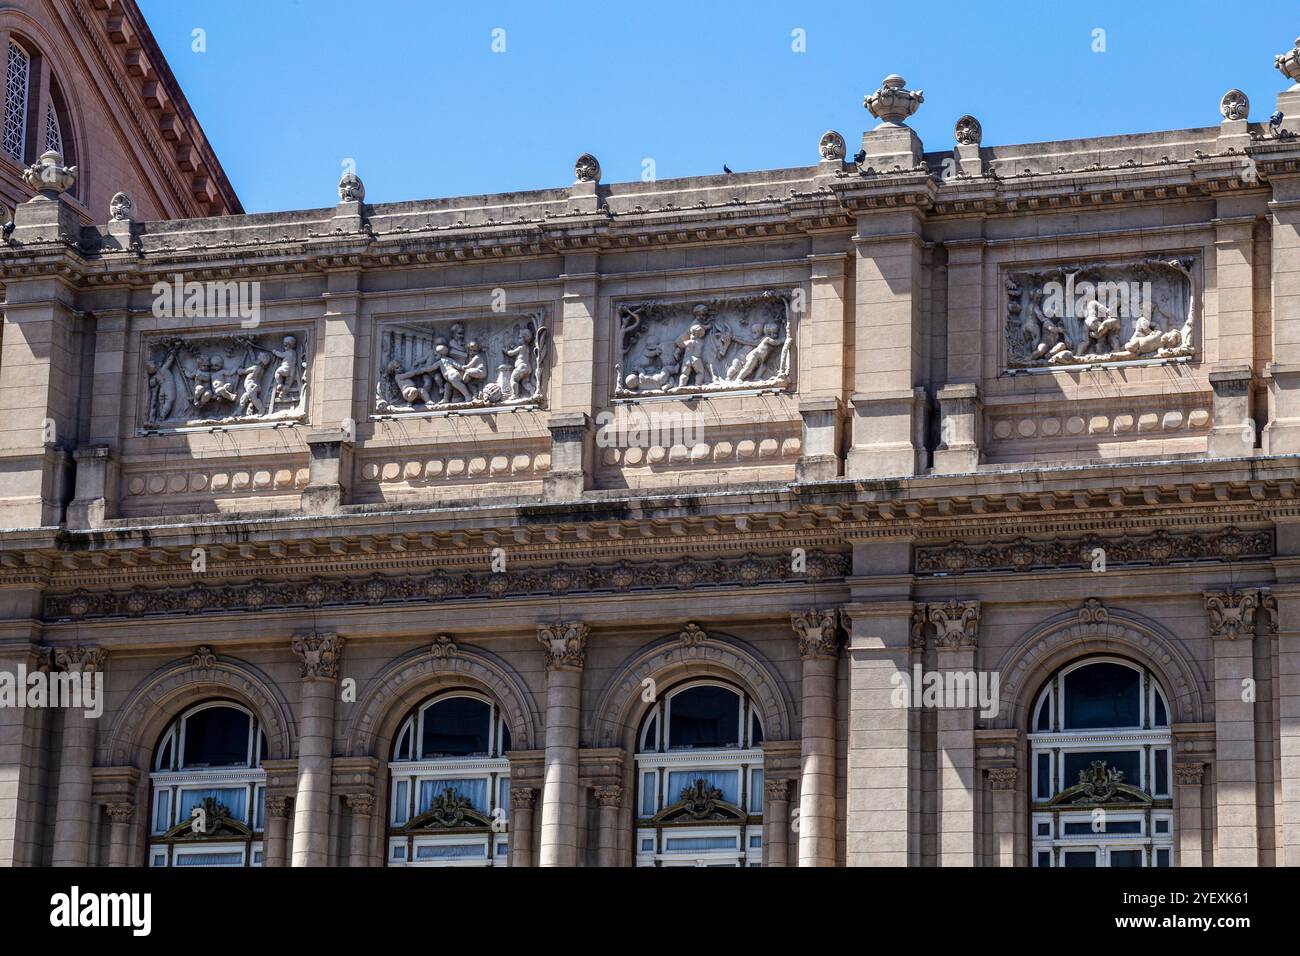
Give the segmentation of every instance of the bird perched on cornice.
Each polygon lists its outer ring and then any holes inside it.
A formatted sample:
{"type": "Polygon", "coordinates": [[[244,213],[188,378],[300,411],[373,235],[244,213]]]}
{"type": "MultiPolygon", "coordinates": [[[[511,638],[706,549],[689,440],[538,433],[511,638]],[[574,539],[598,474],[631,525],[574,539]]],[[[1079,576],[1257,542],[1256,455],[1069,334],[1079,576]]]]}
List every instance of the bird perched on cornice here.
{"type": "Polygon", "coordinates": [[[733,171],[724,163],[723,170],[723,174],[732,174],[733,171]]]}
{"type": "Polygon", "coordinates": [[[11,216],[4,223],[2,229],[2,239],[7,242],[15,228],[15,224],[11,216]]]}
{"type": "Polygon", "coordinates": [[[1270,117],[1268,123],[1270,130],[1276,135],[1280,128],[1284,117],[1283,111],[1275,111],[1270,117]]]}
{"type": "Polygon", "coordinates": [[[866,155],[866,149],[861,149],[853,156],[853,163],[860,166],[865,161],[866,155]]]}

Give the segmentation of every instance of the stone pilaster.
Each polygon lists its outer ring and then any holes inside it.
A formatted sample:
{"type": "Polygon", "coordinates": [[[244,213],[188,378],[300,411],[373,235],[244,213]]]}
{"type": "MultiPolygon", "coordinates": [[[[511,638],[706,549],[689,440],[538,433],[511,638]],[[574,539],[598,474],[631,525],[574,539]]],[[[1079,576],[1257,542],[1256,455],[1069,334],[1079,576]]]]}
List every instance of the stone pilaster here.
{"type": "Polygon", "coordinates": [[[831,480],[843,474],[842,436],[844,413],[842,399],[849,381],[849,372],[846,366],[849,344],[847,318],[853,292],[849,270],[851,259],[838,236],[817,236],[812,239],[814,252],[808,256],[810,271],[810,296],[808,306],[799,316],[797,357],[802,437],[802,452],[795,468],[800,482],[831,480]]]}
{"type": "Polygon", "coordinates": [[[1254,695],[1243,692],[1254,679],[1254,656],[1253,645],[1256,611],[1259,605],[1259,589],[1205,593],[1204,599],[1213,640],[1215,703],[1215,768],[1217,837],[1215,844],[1215,864],[1222,866],[1257,866],[1259,857],[1254,702],[1254,695]]]}
{"type": "Polygon", "coordinates": [[[306,437],[309,454],[309,483],[303,490],[300,501],[303,512],[309,515],[323,515],[336,513],[349,499],[352,473],[352,457],[355,424],[350,427],[344,425],[310,431],[306,437]]]}
{"type": "Polygon", "coordinates": [[[842,420],[843,416],[841,402],[836,396],[800,398],[799,408],[802,424],[802,453],[796,463],[796,477],[799,482],[830,481],[840,476],[842,468],[839,451],[842,420]]]}
{"type": "MultiPolygon", "coordinates": [[[[1268,389],[1268,423],[1263,430],[1263,450],[1268,456],[1300,454],[1300,286],[1295,279],[1295,268],[1300,259],[1300,175],[1270,175],[1269,183],[1272,188],[1272,199],[1269,204],[1272,225],[1271,276],[1272,360],[1265,368],[1263,378],[1268,389]]],[[[1292,106],[1285,109],[1287,126],[1293,125],[1300,113],[1292,106]]],[[[1300,93],[1289,92],[1279,95],[1279,110],[1284,96],[1293,103],[1300,106],[1300,93]]]]}
{"type": "Polygon", "coordinates": [[[349,844],[349,867],[365,867],[370,865],[370,831],[375,802],[373,794],[367,793],[354,793],[346,796],[345,800],[351,814],[351,826],[349,844]]]}
{"type": "Polygon", "coordinates": [[[133,803],[127,802],[109,803],[104,808],[110,821],[109,852],[109,867],[123,867],[128,865],[128,857],[130,837],[130,826],[135,807],[133,803]]]}
{"type": "MultiPolygon", "coordinates": [[[[45,768],[50,759],[42,742],[47,732],[51,716],[48,708],[0,707],[0,867],[39,865],[40,853],[43,808],[53,804],[52,795],[44,784],[45,768]]],[[[18,644],[6,649],[0,656],[0,670],[19,676],[50,668],[50,650],[33,644],[18,644]]]]}
{"type": "MultiPolygon", "coordinates": [[[[1277,811],[1281,825],[1278,846],[1278,865],[1300,866],[1300,585],[1291,580],[1283,587],[1271,587],[1266,608],[1269,629],[1275,634],[1278,670],[1276,684],[1279,736],[1279,771],[1277,811]]],[[[1297,529],[1287,528],[1287,537],[1294,537],[1297,529]]]]}
{"type": "Polygon", "coordinates": [[[548,424],[551,435],[551,465],[543,480],[543,499],[549,501],[565,501],[580,498],[590,482],[593,465],[594,432],[591,418],[583,412],[559,412],[551,415],[548,424]]]}
{"type": "Polygon", "coordinates": [[[835,718],[836,669],[841,650],[840,615],[836,609],[811,610],[791,613],[791,622],[797,637],[802,666],[801,693],[801,752],[798,866],[833,866],[835,862],[836,795],[835,718]]]}
{"type": "Polygon", "coordinates": [[[509,824],[509,854],[511,867],[533,867],[533,816],[538,792],[536,788],[528,787],[512,787],[510,791],[511,807],[511,816],[509,824]]]}
{"type": "Polygon", "coordinates": [[[603,868],[613,867],[617,865],[619,834],[619,822],[623,800],[623,787],[617,784],[594,787],[594,794],[599,806],[599,824],[598,865],[603,868]]]}
{"type": "Polygon", "coordinates": [[[927,395],[917,384],[922,378],[928,350],[921,329],[922,278],[920,220],[913,211],[859,215],[855,244],[854,369],[852,404],[852,441],[845,468],[848,478],[902,477],[924,473],[927,395]]]}
{"type": "Polygon", "coordinates": [[[581,702],[581,683],[589,627],[582,622],[538,624],[537,638],[544,650],[547,675],[547,695],[542,820],[539,862],[541,866],[576,866],[578,862],[578,811],[579,801],[578,752],[581,702]]]}
{"type": "Polygon", "coordinates": [[[789,807],[792,783],[789,779],[765,780],[764,809],[764,867],[785,867],[789,865],[789,848],[787,835],[790,831],[790,811],[789,807]]]}
{"type": "Polygon", "coordinates": [[[1174,767],[1176,785],[1177,825],[1177,866],[1182,867],[1199,867],[1203,865],[1202,833],[1202,796],[1204,763],[1197,761],[1176,763],[1174,767]]]}
{"type": "MultiPolygon", "coordinates": [[[[941,866],[975,866],[975,797],[977,790],[975,766],[975,702],[945,701],[937,715],[938,857],[941,866]]],[[[943,604],[931,604],[926,607],[926,622],[934,628],[937,668],[947,686],[955,686],[947,679],[950,674],[974,675],[980,613],[978,601],[950,601],[943,604]]]]}
{"type": "Polygon", "coordinates": [[[291,803],[290,798],[283,796],[268,796],[265,801],[265,822],[263,863],[264,867],[282,867],[286,865],[287,829],[291,803]]]}
{"type": "Polygon", "coordinates": [[[309,631],[296,634],[291,643],[292,652],[302,661],[300,689],[301,697],[298,772],[292,847],[292,866],[324,866],[329,864],[330,826],[334,710],[338,671],[345,640],[333,632],[309,631]]]}
{"type": "MultiPolygon", "coordinates": [[[[95,743],[95,724],[82,707],[65,707],[63,711],[63,733],[60,757],[53,858],[53,866],[86,866],[91,864],[90,847],[92,824],[93,767],[95,743]]],[[[86,682],[103,679],[99,675],[107,655],[101,648],[77,647],[54,648],[52,657],[55,667],[81,683],[83,694],[87,689],[86,682]]]]}
{"type": "Polygon", "coordinates": [[[934,454],[934,473],[968,473],[976,471],[981,461],[982,427],[982,405],[978,385],[970,384],[948,384],[937,393],[940,410],[940,443],[934,454]]]}
{"type": "Polygon", "coordinates": [[[909,600],[851,604],[843,609],[849,621],[850,713],[848,767],[847,863],[851,866],[905,866],[909,864],[910,832],[914,810],[911,782],[910,717],[909,708],[895,705],[894,696],[899,680],[909,680],[913,604],[909,600]]]}
{"type": "Polygon", "coordinates": [[[68,506],[67,521],[69,528],[82,529],[92,529],[102,527],[106,518],[115,517],[118,500],[118,469],[116,460],[108,446],[79,447],[74,453],[75,468],[75,496],[68,506]]]}
{"type": "Polygon", "coordinates": [[[1024,865],[1024,838],[1018,808],[1024,798],[1018,787],[1019,770],[1013,766],[991,767],[988,772],[989,783],[992,794],[992,825],[994,836],[994,862],[999,867],[1014,867],[1024,865]]]}

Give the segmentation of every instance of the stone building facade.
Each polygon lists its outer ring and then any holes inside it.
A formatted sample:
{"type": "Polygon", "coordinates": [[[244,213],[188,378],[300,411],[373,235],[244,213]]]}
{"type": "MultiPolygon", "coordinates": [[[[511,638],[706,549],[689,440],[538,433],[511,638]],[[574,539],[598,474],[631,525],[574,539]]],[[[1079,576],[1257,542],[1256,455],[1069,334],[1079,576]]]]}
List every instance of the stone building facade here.
{"type": "MultiPolygon", "coordinates": [[[[907,121],[924,100],[893,75],[864,101],[875,120],[854,157],[838,132],[825,134],[815,166],[655,182],[604,184],[595,157],[581,156],[571,186],[495,196],[369,205],[360,178],[345,175],[335,208],[193,220],[112,222],[73,230],[64,168],[52,160],[0,257],[5,293],[0,385],[0,673],[103,683],[102,715],[73,707],[0,707],[0,859],[15,865],[771,865],[1191,866],[1300,864],[1300,138],[1300,83],[1279,93],[1273,120],[1253,123],[1243,94],[1229,91],[1211,127],[1019,146],[985,146],[975,117],[957,120],[954,145],[926,151],[907,121]]],[[[1288,84],[1300,77],[1300,47],[1277,59],[1288,84]]]]}
{"type": "Polygon", "coordinates": [[[146,220],[204,217],[243,212],[239,200],[134,0],[15,0],[0,7],[0,49],[5,68],[0,73],[0,203],[7,214],[33,194],[22,175],[46,150],[55,149],[67,165],[79,167],[80,177],[64,195],[68,207],[85,226],[102,218],[114,194],[120,191],[132,198],[135,218],[146,220]]]}

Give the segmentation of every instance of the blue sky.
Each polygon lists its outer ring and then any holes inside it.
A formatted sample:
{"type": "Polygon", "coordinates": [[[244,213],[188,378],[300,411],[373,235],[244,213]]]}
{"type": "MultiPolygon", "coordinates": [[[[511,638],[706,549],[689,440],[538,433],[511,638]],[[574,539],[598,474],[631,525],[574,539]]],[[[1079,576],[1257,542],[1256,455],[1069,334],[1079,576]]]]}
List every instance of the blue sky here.
{"type": "Polygon", "coordinates": [[[838,128],[854,152],[862,131],[873,124],[861,101],[887,73],[900,72],[927,100],[911,122],[930,150],[950,147],[954,120],[967,111],[981,120],[986,145],[1210,125],[1219,121],[1218,100],[1232,86],[1248,93],[1252,120],[1266,120],[1285,81],[1272,67],[1272,56],[1290,49],[1300,28],[1293,4],[1210,2],[949,2],[720,2],[716,0],[590,3],[375,0],[138,0],[148,21],[248,211],[329,206],[345,159],[354,159],[371,203],[568,185],[575,157],[587,150],[598,156],[607,182],[641,179],[644,159],[651,158],[658,178],[814,163],[820,133],[838,128]],[[493,52],[493,30],[504,30],[505,52],[493,52]],[[194,52],[193,30],[203,29],[206,52],[194,52]],[[1104,30],[1105,52],[1093,52],[1095,30],[1104,30]],[[803,31],[805,52],[793,51],[795,30],[803,31]]]}

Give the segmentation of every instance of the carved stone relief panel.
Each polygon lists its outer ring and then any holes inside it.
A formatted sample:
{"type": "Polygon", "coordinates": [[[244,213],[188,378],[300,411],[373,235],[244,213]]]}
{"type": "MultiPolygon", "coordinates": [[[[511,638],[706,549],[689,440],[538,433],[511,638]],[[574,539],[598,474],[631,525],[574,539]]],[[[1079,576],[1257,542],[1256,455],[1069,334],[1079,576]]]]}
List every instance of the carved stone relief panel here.
{"type": "Polygon", "coordinates": [[[144,430],[239,423],[300,422],[306,419],[309,364],[309,333],[301,328],[191,336],[155,337],[144,341],[144,430]]]}
{"type": "Polygon", "coordinates": [[[709,393],[764,388],[788,388],[792,382],[791,363],[794,330],[788,295],[767,290],[759,294],[708,299],[628,302],[617,307],[617,333],[615,341],[615,398],[670,394],[709,393]]]}
{"type": "Polygon", "coordinates": [[[1005,275],[1007,366],[1013,368],[1047,367],[1189,357],[1195,355],[1199,308],[1195,258],[1163,256],[1125,262],[1061,265],[1034,271],[1014,271],[1005,275]]]}
{"type": "Polygon", "coordinates": [[[543,405],[551,336],[544,322],[544,312],[533,312],[384,322],[380,331],[374,405],[376,414],[483,408],[494,406],[543,405]]]}

